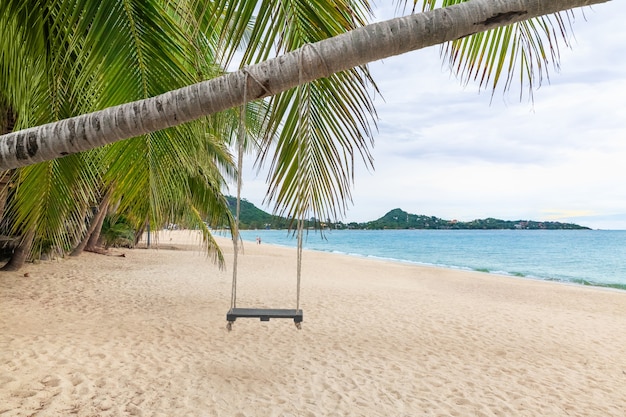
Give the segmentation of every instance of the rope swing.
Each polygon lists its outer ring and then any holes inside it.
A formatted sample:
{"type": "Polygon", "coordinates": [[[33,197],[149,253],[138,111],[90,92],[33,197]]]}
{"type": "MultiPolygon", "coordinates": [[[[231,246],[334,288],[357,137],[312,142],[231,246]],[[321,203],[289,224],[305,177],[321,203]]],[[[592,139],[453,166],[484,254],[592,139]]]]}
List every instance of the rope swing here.
{"type": "MultiPolygon", "coordinates": [[[[295,309],[237,308],[237,275],[239,244],[240,207],[241,195],[244,144],[246,136],[246,106],[248,101],[247,92],[247,86],[250,77],[265,89],[267,88],[245,68],[241,71],[244,77],[243,102],[240,111],[240,116],[237,140],[237,150],[238,154],[237,163],[237,189],[235,219],[234,231],[232,236],[234,252],[233,261],[233,272],[230,309],[227,314],[227,329],[231,332],[233,324],[237,318],[258,318],[262,321],[268,321],[272,318],[284,318],[293,319],[295,325],[300,330],[303,319],[303,313],[300,307],[301,273],[302,257],[302,239],[304,222],[300,215],[297,221],[297,280],[296,303],[295,309]]],[[[297,177],[300,179],[302,151],[302,141],[298,139],[297,164],[297,177]]],[[[302,80],[302,51],[299,58],[299,79],[302,80]]],[[[301,106],[299,112],[301,113],[301,106]]]]}

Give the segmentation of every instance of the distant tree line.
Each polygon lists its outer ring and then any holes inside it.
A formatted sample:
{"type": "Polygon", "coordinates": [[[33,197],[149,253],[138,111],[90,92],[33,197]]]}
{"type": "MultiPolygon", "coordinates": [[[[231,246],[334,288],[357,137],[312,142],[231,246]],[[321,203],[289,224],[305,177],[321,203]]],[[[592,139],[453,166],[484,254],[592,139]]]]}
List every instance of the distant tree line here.
{"type": "MultiPolygon", "coordinates": [[[[323,221],[313,218],[307,220],[306,227],[311,228],[336,229],[365,229],[369,230],[392,229],[426,229],[469,230],[523,229],[528,230],[578,230],[590,228],[571,223],[545,221],[517,220],[512,221],[492,218],[480,219],[465,222],[453,220],[447,220],[432,216],[418,215],[408,213],[398,208],[390,211],[382,217],[376,220],[360,223],[355,222],[345,223],[341,222],[323,221]]],[[[270,214],[258,208],[253,204],[244,199],[240,205],[240,229],[288,229],[292,220],[270,214]]],[[[228,196],[227,199],[233,215],[236,208],[236,198],[228,196]]]]}

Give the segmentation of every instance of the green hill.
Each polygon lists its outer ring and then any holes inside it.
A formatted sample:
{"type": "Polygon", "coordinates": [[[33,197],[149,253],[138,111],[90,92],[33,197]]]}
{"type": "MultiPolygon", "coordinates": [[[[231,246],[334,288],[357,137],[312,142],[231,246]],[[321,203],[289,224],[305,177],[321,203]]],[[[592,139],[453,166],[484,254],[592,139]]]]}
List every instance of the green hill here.
{"type": "Polygon", "coordinates": [[[446,220],[432,216],[410,214],[398,208],[390,211],[382,217],[376,220],[365,223],[365,229],[465,229],[505,229],[564,230],[589,229],[589,228],[570,223],[552,222],[547,221],[545,222],[522,220],[509,221],[492,218],[479,219],[468,222],[462,222],[454,220],[446,220]]]}
{"type": "MultiPolygon", "coordinates": [[[[287,229],[290,221],[281,217],[270,214],[258,208],[253,204],[244,199],[242,199],[240,203],[240,229],[287,229]]],[[[231,196],[226,196],[231,212],[234,215],[236,208],[236,198],[231,196]]]]}

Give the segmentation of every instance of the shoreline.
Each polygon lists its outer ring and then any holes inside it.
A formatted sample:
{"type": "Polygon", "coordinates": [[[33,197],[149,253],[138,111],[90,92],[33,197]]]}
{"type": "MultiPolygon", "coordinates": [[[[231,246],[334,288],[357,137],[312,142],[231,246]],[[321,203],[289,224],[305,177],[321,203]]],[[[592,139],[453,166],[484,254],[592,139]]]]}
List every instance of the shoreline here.
{"type": "MultiPolygon", "coordinates": [[[[4,417],[74,415],[81,417],[194,415],[285,416],[341,415],[358,416],[422,415],[431,416],[623,416],[626,412],[623,388],[626,384],[626,295],[617,291],[500,276],[309,251],[303,256],[301,305],[305,315],[301,332],[288,320],[238,319],[229,333],[225,328],[232,280],[232,247],[227,237],[223,242],[227,269],[219,270],[196,245],[194,234],[184,231],[162,233],[156,249],[113,250],[114,257],[87,253],[78,257],[31,265],[17,273],[0,273],[0,413],[4,417]]],[[[238,299],[241,307],[291,308],[296,296],[296,250],[291,248],[247,242],[238,264],[238,299]]]]}
{"type": "MultiPolygon", "coordinates": [[[[334,254],[348,256],[360,259],[370,259],[416,266],[438,268],[454,271],[471,272],[482,273],[495,276],[530,280],[578,286],[589,288],[597,288],[621,292],[626,292],[626,284],[599,283],[580,278],[570,279],[547,278],[536,275],[526,275],[478,268],[476,269],[469,267],[421,262],[402,259],[355,253],[349,253],[341,251],[334,251],[310,248],[305,248],[304,251],[312,251],[321,253],[334,254]]],[[[295,246],[273,243],[262,243],[265,245],[270,245],[282,248],[294,248],[295,246]]],[[[255,242],[251,240],[243,240],[249,244],[254,244],[255,242]]],[[[230,246],[230,238],[226,238],[230,246]]],[[[225,237],[218,234],[220,239],[225,237]]]]}

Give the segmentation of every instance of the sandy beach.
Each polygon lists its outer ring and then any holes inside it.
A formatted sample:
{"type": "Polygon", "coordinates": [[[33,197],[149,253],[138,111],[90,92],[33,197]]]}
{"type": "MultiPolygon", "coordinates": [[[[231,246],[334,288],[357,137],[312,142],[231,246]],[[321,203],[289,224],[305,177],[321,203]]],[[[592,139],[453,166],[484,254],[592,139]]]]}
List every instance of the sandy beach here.
{"type": "MultiPolygon", "coordinates": [[[[395,263],[308,251],[304,253],[301,304],[305,316],[301,331],[289,320],[238,319],[228,333],[225,318],[230,303],[232,248],[222,239],[228,267],[221,271],[197,248],[195,235],[185,231],[161,232],[157,249],[113,249],[110,256],[86,253],[78,257],[29,265],[19,272],[0,272],[0,416],[430,416],[626,416],[626,292],[395,263]]],[[[238,307],[294,308],[296,296],[296,250],[246,242],[239,264],[238,307]]]]}

